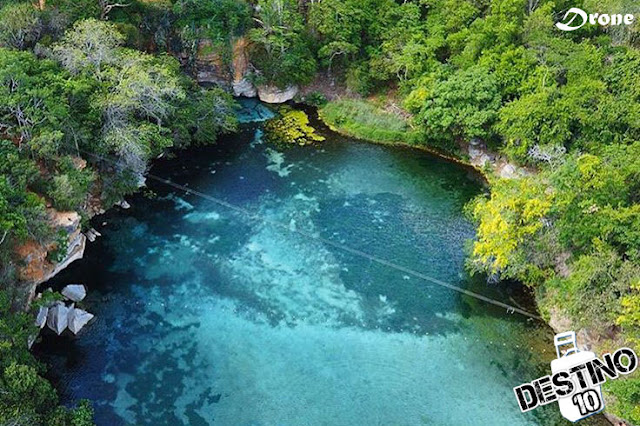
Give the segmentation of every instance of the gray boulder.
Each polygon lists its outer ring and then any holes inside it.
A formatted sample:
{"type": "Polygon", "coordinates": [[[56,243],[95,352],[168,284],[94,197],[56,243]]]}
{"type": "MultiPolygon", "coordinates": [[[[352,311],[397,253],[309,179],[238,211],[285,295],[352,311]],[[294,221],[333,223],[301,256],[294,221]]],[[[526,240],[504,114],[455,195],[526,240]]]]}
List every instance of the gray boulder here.
{"type": "Polygon", "coordinates": [[[85,298],[87,293],[84,285],[80,284],[74,284],[66,286],[62,289],[61,294],[70,300],[75,302],[79,302],[85,298]]]}
{"type": "Polygon", "coordinates": [[[68,327],[70,331],[76,334],[90,321],[94,318],[94,315],[83,310],[72,307],[69,311],[68,316],[68,327]]]}
{"type": "Polygon", "coordinates": [[[47,321],[47,325],[51,330],[55,332],[59,335],[67,328],[68,322],[68,317],[69,309],[61,303],[57,303],[48,310],[47,321]]]}

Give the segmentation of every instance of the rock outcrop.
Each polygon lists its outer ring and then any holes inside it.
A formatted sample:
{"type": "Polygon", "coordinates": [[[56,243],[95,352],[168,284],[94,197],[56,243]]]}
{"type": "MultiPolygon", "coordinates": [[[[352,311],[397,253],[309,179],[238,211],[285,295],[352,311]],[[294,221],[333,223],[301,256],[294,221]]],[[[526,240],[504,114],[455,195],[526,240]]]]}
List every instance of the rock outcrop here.
{"type": "Polygon", "coordinates": [[[258,95],[260,100],[266,103],[277,104],[286,102],[293,99],[297,95],[298,91],[298,87],[293,85],[288,87],[284,89],[281,89],[275,86],[267,85],[258,86],[258,95]]]}
{"type": "Polygon", "coordinates": [[[232,91],[234,96],[253,97],[258,96],[262,102],[275,104],[287,102],[295,97],[300,89],[296,86],[292,85],[283,89],[270,85],[255,86],[248,77],[252,68],[248,54],[250,45],[249,39],[240,36],[231,43],[231,59],[230,63],[224,61],[222,51],[209,40],[200,40],[198,47],[195,64],[195,72],[196,80],[201,84],[213,84],[232,91]]]}
{"type": "Polygon", "coordinates": [[[242,96],[243,97],[247,97],[249,98],[256,97],[258,92],[255,86],[249,81],[245,78],[238,81],[234,81],[232,87],[234,96],[238,97],[242,96]]]}
{"type": "Polygon", "coordinates": [[[68,235],[66,253],[60,262],[53,262],[49,257],[49,253],[58,249],[56,241],[43,244],[30,240],[16,248],[17,254],[23,260],[23,264],[18,270],[19,280],[27,287],[28,295],[28,301],[32,300],[37,285],[48,280],[64,269],[71,263],[83,257],[86,244],[86,238],[81,232],[81,218],[77,212],[59,212],[53,209],[48,209],[50,227],[55,231],[62,230],[68,235]]]}
{"type": "MultiPolygon", "coordinates": [[[[75,302],[79,302],[85,298],[87,291],[85,286],[81,284],[72,284],[64,287],[61,293],[68,301],[59,300],[42,304],[39,308],[35,318],[35,324],[40,330],[46,326],[58,335],[62,335],[67,328],[74,334],[80,332],[95,316],[88,312],[75,306],[75,302]]],[[[29,337],[30,346],[36,340],[37,334],[29,337]]],[[[38,294],[34,299],[42,301],[42,294],[38,294]]],[[[50,288],[45,291],[53,294],[50,288]]]]}
{"type": "Polygon", "coordinates": [[[95,242],[95,241],[97,238],[102,236],[102,234],[93,228],[90,228],[85,234],[86,237],[89,242],[95,242]]]}
{"type": "Polygon", "coordinates": [[[248,40],[244,37],[240,37],[234,41],[232,48],[232,60],[233,78],[232,87],[234,96],[254,97],[257,96],[257,89],[247,78],[250,66],[248,51],[248,40]]]}
{"type": "Polygon", "coordinates": [[[201,84],[213,84],[224,88],[227,90],[232,90],[235,96],[253,97],[257,96],[257,91],[255,87],[249,80],[247,76],[251,67],[248,53],[249,41],[244,37],[239,37],[232,42],[231,49],[232,58],[230,63],[223,59],[223,52],[209,40],[202,40],[199,42],[195,64],[195,72],[196,80],[201,84]]]}
{"type": "Polygon", "coordinates": [[[469,161],[471,165],[479,169],[489,168],[494,171],[496,175],[506,179],[514,179],[531,173],[524,168],[517,166],[509,162],[507,158],[490,151],[482,140],[474,137],[468,144],[467,150],[469,157],[469,161]]]}
{"type": "Polygon", "coordinates": [[[222,55],[216,49],[211,40],[204,39],[199,42],[196,55],[195,68],[195,76],[197,81],[202,84],[214,84],[229,89],[232,77],[227,66],[225,66],[222,55]]]}
{"type": "Polygon", "coordinates": [[[124,209],[130,209],[131,207],[131,206],[126,200],[122,200],[114,204],[124,209]]]}

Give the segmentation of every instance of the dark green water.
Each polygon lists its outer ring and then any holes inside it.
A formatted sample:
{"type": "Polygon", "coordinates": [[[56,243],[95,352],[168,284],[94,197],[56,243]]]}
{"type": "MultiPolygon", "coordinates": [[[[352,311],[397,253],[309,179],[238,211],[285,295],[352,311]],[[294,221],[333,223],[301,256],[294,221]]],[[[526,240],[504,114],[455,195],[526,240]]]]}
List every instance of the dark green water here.
{"type": "MultiPolygon", "coordinates": [[[[71,266],[51,284],[83,282],[91,289],[86,305],[98,318],[77,340],[47,337],[35,348],[40,358],[52,366],[50,375],[68,405],[84,397],[94,401],[98,424],[343,425],[500,425],[555,424],[550,416],[558,409],[544,410],[537,417],[519,412],[512,388],[547,371],[553,336],[540,324],[426,282],[282,228],[248,218],[201,198],[149,181],[156,198],[132,197],[130,210],[112,212],[94,221],[104,237],[89,246],[85,259],[71,266]]],[[[521,291],[470,280],[463,271],[465,241],[473,237],[473,228],[463,217],[462,206],[482,189],[466,170],[418,152],[363,144],[327,133],[328,141],[318,146],[279,151],[261,142],[260,122],[244,123],[242,131],[213,147],[189,151],[177,159],[158,162],[151,172],[247,209],[263,217],[366,252],[439,279],[505,301],[523,303],[521,291]]]]}

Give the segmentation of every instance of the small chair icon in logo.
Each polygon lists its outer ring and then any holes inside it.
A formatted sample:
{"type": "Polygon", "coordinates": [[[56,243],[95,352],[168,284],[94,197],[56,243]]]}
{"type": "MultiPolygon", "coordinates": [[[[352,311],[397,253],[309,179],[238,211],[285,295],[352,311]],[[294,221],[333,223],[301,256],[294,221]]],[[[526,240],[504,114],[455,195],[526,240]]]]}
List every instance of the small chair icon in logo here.
{"type": "Polygon", "coordinates": [[[561,414],[567,419],[573,422],[583,419],[604,410],[604,401],[602,395],[600,385],[594,386],[585,370],[571,370],[596,358],[596,355],[590,351],[580,351],[577,346],[575,332],[571,331],[555,335],[554,342],[556,348],[557,358],[551,362],[551,366],[552,374],[562,371],[575,371],[575,375],[579,389],[567,397],[559,398],[558,402],[561,414]]]}

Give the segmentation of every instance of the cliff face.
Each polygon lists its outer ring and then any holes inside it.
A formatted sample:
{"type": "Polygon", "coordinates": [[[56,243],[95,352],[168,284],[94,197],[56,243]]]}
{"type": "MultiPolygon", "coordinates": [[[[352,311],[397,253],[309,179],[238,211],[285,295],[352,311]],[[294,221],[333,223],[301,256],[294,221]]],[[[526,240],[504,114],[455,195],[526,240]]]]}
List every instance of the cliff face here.
{"type": "Polygon", "coordinates": [[[202,84],[214,84],[222,87],[229,88],[231,84],[232,74],[230,69],[225,63],[223,55],[214,45],[211,40],[204,39],[199,42],[196,56],[195,67],[195,76],[197,81],[202,84]]]}
{"type": "Polygon", "coordinates": [[[230,45],[231,61],[224,61],[224,53],[209,40],[201,40],[198,47],[195,72],[196,80],[201,84],[214,84],[233,92],[234,96],[251,97],[259,97],[261,101],[268,103],[281,103],[286,102],[294,98],[298,92],[298,87],[290,86],[283,89],[268,85],[254,86],[249,77],[253,68],[249,57],[250,41],[245,37],[238,37],[230,45]]]}
{"type": "Polygon", "coordinates": [[[257,95],[257,91],[254,85],[249,81],[247,77],[249,73],[251,65],[249,59],[249,52],[248,54],[249,42],[245,37],[241,37],[234,41],[232,48],[232,60],[233,80],[232,85],[234,96],[254,97],[257,95]]]}
{"type": "Polygon", "coordinates": [[[27,291],[28,303],[33,299],[37,285],[50,279],[74,261],[83,258],[87,238],[81,232],[81,216],[76,212],[59,212],[53,209],[48,209],[49,223],[55,232],[63,231],[67,236],[67,249],[66,254],[60,262],[54,262],[49,258],[49,254],[58,248],[56,242],[50,242],[44,244],[31,240],[17,247],[17,254],[22,260],[21,264],[18,269],[18,277],[23,286],[27,291]]]}

